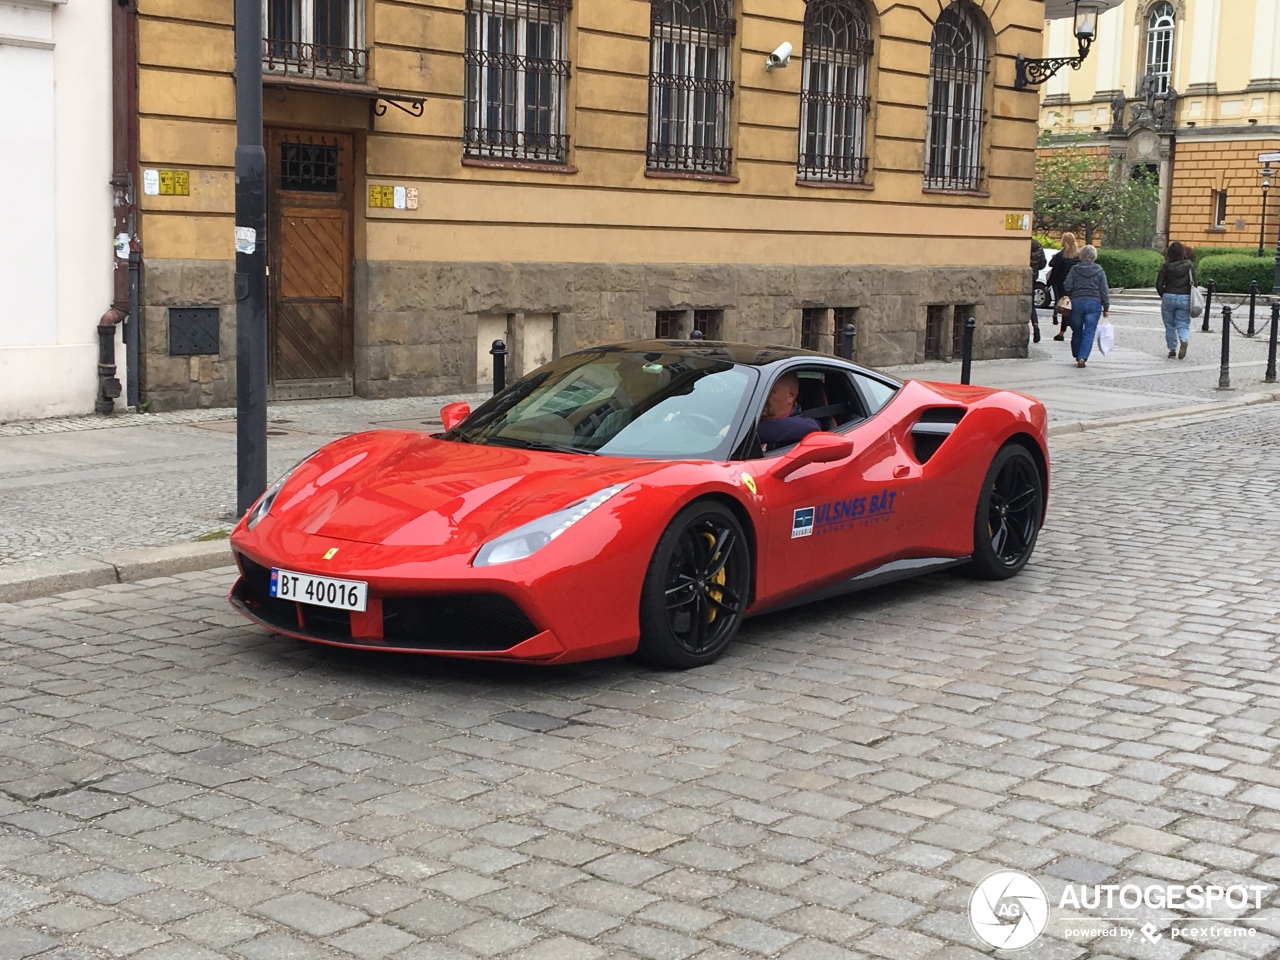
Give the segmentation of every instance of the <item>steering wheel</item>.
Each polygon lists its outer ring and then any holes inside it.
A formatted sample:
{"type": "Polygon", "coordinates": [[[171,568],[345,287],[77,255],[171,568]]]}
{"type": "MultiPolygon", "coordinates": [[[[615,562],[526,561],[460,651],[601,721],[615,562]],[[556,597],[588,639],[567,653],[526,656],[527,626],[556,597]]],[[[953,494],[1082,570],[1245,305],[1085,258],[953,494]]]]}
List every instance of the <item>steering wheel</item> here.
{"type": "Polygon", "coordinates": [[[723,430],[725,425],[720,423],[714,418],[706,414],[687,411],[682,411],[673,416],[673,422],[686,424],[699,433],[709,436],[718,436],[723,430]]]}

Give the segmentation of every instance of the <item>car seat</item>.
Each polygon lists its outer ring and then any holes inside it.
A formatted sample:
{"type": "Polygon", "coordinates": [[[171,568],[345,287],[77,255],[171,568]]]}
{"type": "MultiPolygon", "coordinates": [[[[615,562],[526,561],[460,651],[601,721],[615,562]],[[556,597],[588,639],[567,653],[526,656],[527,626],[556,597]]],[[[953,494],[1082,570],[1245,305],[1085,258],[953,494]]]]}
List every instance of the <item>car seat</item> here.
{"type": "Polygon", "coordinates": [[[834,430],[837,423],[829,404],[822,378],[800,376],[799,381],[798,401],[801,408],[801,415],[816,420],[824,431],[834,430]]]}

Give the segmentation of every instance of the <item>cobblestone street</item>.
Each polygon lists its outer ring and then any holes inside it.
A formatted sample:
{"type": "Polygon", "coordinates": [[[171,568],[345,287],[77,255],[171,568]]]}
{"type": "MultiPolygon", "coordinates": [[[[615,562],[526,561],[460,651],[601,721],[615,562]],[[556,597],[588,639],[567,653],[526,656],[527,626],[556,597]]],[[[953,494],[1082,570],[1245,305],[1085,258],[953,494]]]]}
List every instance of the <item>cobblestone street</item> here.
{"type": "Polygon", "coordinates": [[[1218,960],[1280,956],[1280,770],[1280,462],[1275,453],[1280,407],[1271,405],[1056,437],[1049,521],[1032,565],[1017,579],[993,584],[944,575],[755,619],[717,665],[685,673],[652,671],[625,660],[546,670],[360,654],[306,646],[244,623],[226,604],[227,569],[0,606],[0,958],[194,960],[505,958],[524,960],[732,958],[962,960],[990,955],[967,919],[975,883],[998,869],[1024,870],[1042,884],[1053,907],[1045,934],[1021,955],[1037,960],[1118,957],[1218,960]],[[1065,886],[1091,884],[1268,884],[1259,909],[1232,909],[1224,931],[1173,937],[1170,910],[1058,910],[1065,886]],[[1127,935],[1080,934],[1080,917],[1119,917],[1094,924],[1127,935]]]}

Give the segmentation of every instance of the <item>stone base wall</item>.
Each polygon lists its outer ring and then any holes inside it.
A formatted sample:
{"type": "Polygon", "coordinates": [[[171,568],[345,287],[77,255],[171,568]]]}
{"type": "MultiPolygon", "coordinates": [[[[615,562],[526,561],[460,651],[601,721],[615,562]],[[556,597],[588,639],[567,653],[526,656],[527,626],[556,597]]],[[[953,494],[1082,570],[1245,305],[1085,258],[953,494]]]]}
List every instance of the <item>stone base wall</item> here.
{"type": "MultiPolygon", "coordinates": [[[[478,329],[494,330],[492,319],[506,317],[508,382],[542,356],[524,357],[525,319],[553,317],[552,341],[556,356],[595,344],[653,337],[657,310],[722,310],[722,336],[728,340],[799,346],[805,307],[857,308],[856,360],[871,367],[924,361],[926,318],[930,305],[974,305],[976,359],[1025,357],[1028,343],[1031,282],[1028,268],[847,266],[837,267],[631,264],[626,265],[396,262],[358,262],[355,269],[354,389],[358,396],[377,398],[432,395],[473,390],[490,380],[491,370],[476,368],[488,351],[477,347],[478,329]]],[[[143,395],[155,410],[235,405],[235,328],[234,263],[215,261],[150,260],[145,263],[143,395]],[[168,356],[168,306],[220,306],[220,353],[196,357],[168,356]]],[[[546,345],[546,326],[539,326],[538,343],[546,345]]],[[[943,331],[943,351],[949,351],[950,331],[943,331]]]]}
{"type": "MultiPolygon", "coordinates": [[[[508,342],[507,371],[523,369],[519,330],[524,316],[555,314],[554,340],[557,356],[592,345],[654,336],[656,311],[723,310],[723,339],[798,346],[805,307],[857,308],[856,360],[872,367],[925,361],[926,314],[930,305],[973,305],[976,322],[974,359],[1026,357],[1031,278],[1028,268],[851,266],[841,267],[690,265],[490,264],[363,262],[356,265],[355,393],[372,398],[424,395],[471,390],[490,379],[490,370],[477,370],[478,318],[506,315],[514,342],[508,342]]],[[[944,353],[950,347],[948,330],[944,336],[944,353]]]]}
{"type": "Polygon", "coordinates": [[[195,408],[235,406],[236,308],[233,261],[146,259],[143,264],[141,296],[142,327],[140,381],[142,397],[154,411],[195,408]],[[169,307],[219,307],[219,353],[194,356],[169,356],[169,307]]]}

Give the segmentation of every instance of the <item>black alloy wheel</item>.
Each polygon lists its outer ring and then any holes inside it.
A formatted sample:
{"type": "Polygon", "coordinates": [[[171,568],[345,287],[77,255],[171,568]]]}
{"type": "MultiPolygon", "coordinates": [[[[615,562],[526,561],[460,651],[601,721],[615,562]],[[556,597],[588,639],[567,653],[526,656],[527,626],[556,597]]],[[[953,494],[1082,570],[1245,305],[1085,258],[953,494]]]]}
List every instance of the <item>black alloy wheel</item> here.
{"type": "Polygon", "coordinates": [[[641,635],[637,652],[645,661],[662,667],[687,668],[713,662],[732,641],[742,620],[750,593],[750,554],[746,537],[736,516],[727,508],[712,501],[700,501],[686,507],[674,518],[658,542],[642,589],[640,615],[641,635]]]}
{"type": "Polygon", "coordinates": [[[1033,456],[1022,446],[1010,443],[998,452],[987,473],[979,499],[975,521],[975,542],[972,564],[973,572],[985,579],[1004,579],[1014,576],[1026,565],[1034,549],[1043,516],[1044,486],[1033,456]]]}

